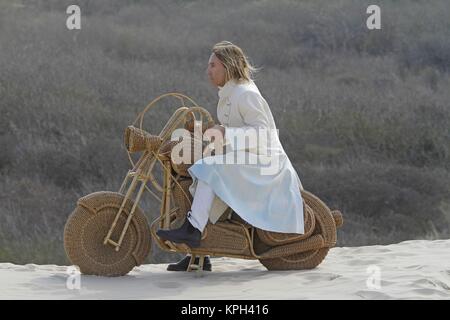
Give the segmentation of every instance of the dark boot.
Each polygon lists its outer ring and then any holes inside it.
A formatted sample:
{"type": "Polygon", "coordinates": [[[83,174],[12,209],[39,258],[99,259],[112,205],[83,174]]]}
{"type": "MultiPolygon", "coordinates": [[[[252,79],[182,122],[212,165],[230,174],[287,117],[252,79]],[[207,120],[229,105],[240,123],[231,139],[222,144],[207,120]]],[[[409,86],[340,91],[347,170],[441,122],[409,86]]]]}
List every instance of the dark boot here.
{"type": "MultiPolygon", "coordinates": [[[[190,256],[187,256],[183,258],[183,259],[176,263],[170,264],[167,266],[167,270],[170,271],[187,271],[189,263],[191,258],[190,256]]],[[[203,270],[206,271],[211,271],[212,269],[212,265],[209,256],[205,256],[205,258],[203,266],[203,270]]],[[[198,265],[199,261],[199,257],[195,257],[194,263],[198,265]]]]}
{"type": "Polygon", "coordinates": [[[176,243],[183,243],[187,244],[191,248],[199,247],[202,233],[196,228],[192,226],[188,218],[186,218],[183,224],[180,228],[171,230],[158,230],[156,233],[161,239],[170,241],[176,243]]]}

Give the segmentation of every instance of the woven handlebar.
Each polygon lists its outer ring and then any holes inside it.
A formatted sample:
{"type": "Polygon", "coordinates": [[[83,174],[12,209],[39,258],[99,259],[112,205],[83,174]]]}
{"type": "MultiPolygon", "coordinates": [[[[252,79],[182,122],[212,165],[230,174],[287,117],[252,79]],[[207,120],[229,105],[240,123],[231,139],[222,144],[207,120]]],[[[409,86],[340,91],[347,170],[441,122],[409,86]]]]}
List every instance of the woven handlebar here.
{"type": "Polygon", "coordinates": [[[124,138],[124,143],[127,150],[132,153],[134,152],[147,151],[152,151],[157,150],[163,141],[160,137],[151,134],[142,129],[132,126],[128,126],[125,131],[124,138]]]}

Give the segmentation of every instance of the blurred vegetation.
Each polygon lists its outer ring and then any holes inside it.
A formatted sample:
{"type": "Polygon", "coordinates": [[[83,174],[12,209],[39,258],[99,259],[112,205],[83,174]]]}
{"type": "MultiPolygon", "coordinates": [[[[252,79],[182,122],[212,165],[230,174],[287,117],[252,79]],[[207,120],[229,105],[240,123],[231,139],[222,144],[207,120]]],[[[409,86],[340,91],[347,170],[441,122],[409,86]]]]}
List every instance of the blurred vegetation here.
{"type": "MultiPolygon", "coordinates": [[[[67,264],[62,239],[64,224],[80,196],[99,190],[117,190],[129,166],[122,142],[123,131],[148,102],[162,93],[176,91],[189,95],[216,116],[217,91],[207,81],[205,71],[212,44],[222,40],[233,41],[242,47],[261,71],[255,80],[270,105],[280,131],[281,140],[306,189],[318,195],[332,208],[339,208],[344,214],[345,224],[338,234],[338,246],[386,244],[409,239],[449,238],[450,213],[450,6],[447,0],[422,1],[416,0],[378,1],[382,14],[382,30],[370,31],[365,27],[366,9],[370,2],[357,0],[318,1],[194,1],[70,0],[0,1],[0,262],[67,264]],[[78,3],[82,13],[82,29],[69,31],[66,27],[66,7],[78,3]]],[[[167,103],[150,113],[146,125],[148,131],[156,134],[178,105],[167,103]]],[[[154,248],[148,262],[170,261],[180,257],[154,248]]],[[[160,213],[150,195],[142,204],[150,220],[160,213]]]]}

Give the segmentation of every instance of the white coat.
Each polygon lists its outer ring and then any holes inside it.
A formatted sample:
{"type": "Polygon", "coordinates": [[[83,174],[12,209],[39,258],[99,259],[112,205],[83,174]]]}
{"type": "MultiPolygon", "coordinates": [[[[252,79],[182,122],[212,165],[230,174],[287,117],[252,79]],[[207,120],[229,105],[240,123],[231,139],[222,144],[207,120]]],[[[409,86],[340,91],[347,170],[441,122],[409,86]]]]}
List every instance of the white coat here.
{"type": "Polygon", "coordinates": [[[228,207],[232,208],[238,215],[253,226],[267,231],[304,234],[303,202],[300,191],[303,187],[299,178],[284,150],[279,139],[276,126],[268,104],[253,81],[239,83],[231,79],[223,87],[219,87],[217,113],[220,123],[225,126],[225,140],[229,147],[224,155],[217,155],[204,158],[195,162],[188,170],[193,179],[193,184],[188,188],[194,197],[197,179],[204,181],[210,185],[216,195],[209,216],[211,222],[215,223],[228,207]],[[237,139],[243,135],[251,134],[256,129],[263,129],[272,133],[256,142],[245,145],[239,143],[237,139]],[[229,156],[241,157],[241,162],[235,160],[233,164],[228,164],[229,156]]]}

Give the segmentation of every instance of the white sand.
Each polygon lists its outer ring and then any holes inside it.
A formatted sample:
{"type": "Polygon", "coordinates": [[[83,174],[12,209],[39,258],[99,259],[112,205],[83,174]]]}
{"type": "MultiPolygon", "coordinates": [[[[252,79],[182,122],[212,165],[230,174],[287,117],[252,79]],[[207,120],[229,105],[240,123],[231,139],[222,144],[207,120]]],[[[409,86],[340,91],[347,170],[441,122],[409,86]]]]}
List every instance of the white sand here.
{"type": "Polygon", "coordinates": [[[166,264],[144,265],[136,268],[127,276],[115,278],[98,277],[81,275],[80,279],[81,289],[71,289],[67,288],[67,266],[29,264],[24,266],[7,263],[0,264],[0,299],[7,299],[450,299],[450,240],[430,241],[404,241],[398,244],[383,246],[333,248],[322,264],[313,270],[299,271],[269,272],[257,261],[223,258],[213,258],[213,273],[206,272],[201,276],[191,273],[165,271],[166,264]],[[379,287],[376,279],[377,273],[380,275],[379,287]]]}

